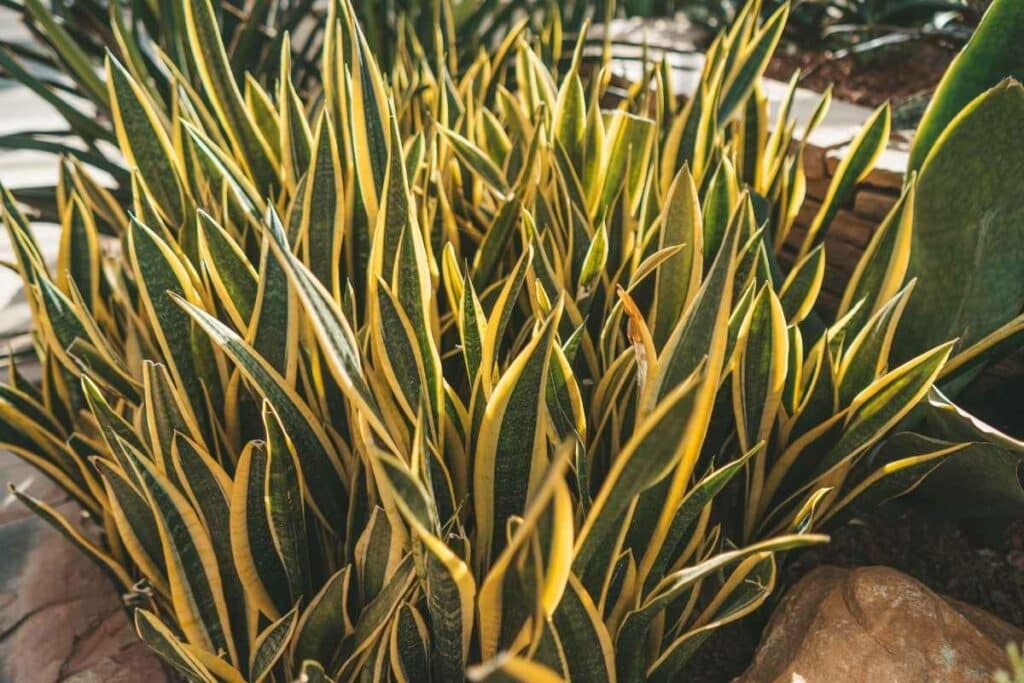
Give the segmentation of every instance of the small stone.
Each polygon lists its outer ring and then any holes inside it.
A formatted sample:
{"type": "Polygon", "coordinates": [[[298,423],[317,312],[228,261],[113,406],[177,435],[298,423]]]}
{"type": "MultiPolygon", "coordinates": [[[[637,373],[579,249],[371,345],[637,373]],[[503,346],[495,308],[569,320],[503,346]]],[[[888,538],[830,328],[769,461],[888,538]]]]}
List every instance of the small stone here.
{"type": "Polygon", "coordinates": [[[824,566],[809,573],[791,589],[773,615],[750,668],[734,683],[788,683],[801,678],[809,683],[879,683],[917,683],[927,681],[966,683],[989,683],[995,671],[1009,666],[1004,648],[1007,642],[1024,640],[1024,632],[979,609],[939,596],[911,577],[887,567],[866,567],[851,569],[824,566]]]}

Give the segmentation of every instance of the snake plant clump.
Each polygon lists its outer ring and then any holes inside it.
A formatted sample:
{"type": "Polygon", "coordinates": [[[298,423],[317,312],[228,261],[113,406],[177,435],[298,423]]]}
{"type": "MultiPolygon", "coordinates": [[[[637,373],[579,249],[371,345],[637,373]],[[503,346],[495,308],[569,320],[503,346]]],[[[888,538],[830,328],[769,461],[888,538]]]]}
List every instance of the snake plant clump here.
{"type": "Polygon", "coordinates": [[[33,309],[41,385],[29,383],[15,365],[0,392],[0,445],[38,466],[81,504],[93,524],[80,527],[22,491],[15,493],[103,567],[124,593],[141,637],[186,679],[196,681],[434,680],[677,681],[710,632],[759,608],[775,586],[779,552],[827,540],[815,531],[859,509],[904,493],[960,446],[905,433],[888,440],[885,460],[874,452],[939,379],[970,365],[970,354],[947,366],[952,344],[943,342],[896,362],[889,350],[915,285],[907,276],[916,191],[914,182],[872,239],[834,318],[815,309],[825,270],[824,234],[851,187],[868,172],[888,138],[890,110],[881,108],[856,140],[795,259],[783,259],[804,194],[803,141],[829,107],[827,94],[800,136],[789,119],[792,91],[772,129],[759,79],[786,23],[787,6],[762,23],[756,2],[711,46],[696,96],[679,107],[665,65],[655,65],[616,102],[610,100],[610,62],[585,73],[579,46],[564,73],[543,58],[550,46],[518,25],[497,48],[462,64],[426,60],[415,39],[404,43],[391,71],[382,74],[347,1],[331,1],[324,29],[321,90],[301,96],[292,81],[286,39],[274,88],[235,77],[209,0],[186,0],[182,13],[198,84],[168,69],[173,96],[167,106],[133,65],[108,56],[103,81],[121,154],[131,172],[131,203],[124,207],[79,165],[66,164],[56,198],[64,230],[56,269],[48,268],[13,197],[4,193],[4,217],[33,309]]]}

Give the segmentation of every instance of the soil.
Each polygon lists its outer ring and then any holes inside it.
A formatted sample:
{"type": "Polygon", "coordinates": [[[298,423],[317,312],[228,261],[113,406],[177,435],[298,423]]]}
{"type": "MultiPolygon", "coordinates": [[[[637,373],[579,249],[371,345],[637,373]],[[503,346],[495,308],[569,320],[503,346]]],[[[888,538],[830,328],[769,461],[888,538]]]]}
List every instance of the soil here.
{"type": "MultiPolygon", "coordinates": [[[[1012,522],[999,529],[980,530],[965,524],[936,519],[914,509],[906,508],[859,519],[831,532],[832,542],[789,556],[781,570],[775,596],[776,600],[805,574],[822,564],[848,567],[882,565],[893,567],[919,580],[936,592],[982,608],[1018,627],[1024,627],[1024,519],[1012,522]]],[[[750,664],[764,626],[776,602],[771,602],[751,618],[716,631],[699,650],[687,672],[687,681],[694,683],[726,683],[742,673],[750,664]]]]}
{"type": "Polygon", "coordinates": [[[792,47],[777,51],[765,74],[777,80],[787,81],[798,68],[802,73],[800,86],[822,93],[829,85],[833,86],[833,95],[840,99],[865,106],[874,107],[890,100],[897,107],[927,97],[934,89],[957,52],[954,47],[928,42],[919,42],[908,45],[887,48],[865,55],[857,55],[838,58],[827,52],[801,51],[792,47]]]}

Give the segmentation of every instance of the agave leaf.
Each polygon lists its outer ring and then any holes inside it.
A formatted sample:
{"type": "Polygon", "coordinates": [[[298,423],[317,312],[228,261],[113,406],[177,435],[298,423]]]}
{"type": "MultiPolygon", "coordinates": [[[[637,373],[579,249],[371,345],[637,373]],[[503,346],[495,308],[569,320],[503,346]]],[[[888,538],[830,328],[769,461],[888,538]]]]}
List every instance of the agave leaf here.
{"type": "Polygon", "coordinates": [[[1015,124],[1024,114],[1024,86],[1006,80],[974,100],[953,120],[933,147],[918,176],[913,235],[909,273],[920,281],[905,317],[910,323],[899,330],[895,344],[897,358],[902,360],[955,335],[964,346],[973,343],[1019,314],[1024,295],[1024,260],[1021,253],[1021,228],[1024,224],[1024,204],[1013,180],[1017,169],[1024,168],[1024,151],[1015,141],[1015,124]],[[963,188],[969,184],[971,190],[964,200],[963,188]]]}
{"type": "Polygon", "coordinates": [[[938,514],[955,518],[1014,519],[1024,510],[1024,486],[1021,482],[1020,474],[1024,455],[1024,443],[1000,432],[951,402],[941,391],[934,389],[929,393],[924,409],[924,425],[929,433],[950,443],[970,443],[967,447],[945,460],[941,466],[918,490],[916,497],[926,502],[938,514]],[[949,501],[957,501],[958,505],[951,505],[949,501]]]}
{"type": "Polygon", "coordinates": [[[942,466],[944,460],[970,447],[967,443],[953,444],[908,432],[902,432],[892,436],[881,445],[877,458],[882,465],[853,487],[831,506],[821,519],[823,523],[839,514],[845,517],[847,509],[860,510],[872,509],[894,498],[902,496],[916,489],[933,471],[942,466]]]}
{"type": "Polygon", "coordinates": [[[1024,50],[1021,46],[1020,36],[1024,30],[1024,7],[1012,0],[995,0],[989,6],[966,46],[947,69],[917,128],[907,167],[909,172],[920,170],[934,147],[949,125],[975,98],[1007,77],[1024,80],[1024,50]]]}

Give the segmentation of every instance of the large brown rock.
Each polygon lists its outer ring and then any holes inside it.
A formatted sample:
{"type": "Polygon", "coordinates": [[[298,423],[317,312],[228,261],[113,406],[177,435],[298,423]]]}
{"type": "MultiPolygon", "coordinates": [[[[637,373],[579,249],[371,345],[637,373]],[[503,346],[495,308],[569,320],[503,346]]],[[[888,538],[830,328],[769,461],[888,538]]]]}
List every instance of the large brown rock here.
{"type": "Polygon", "coordinates": [[[888,567],[845,568],[822,567],[808,574],[789,591],[770,621],[751,668],[734,683],[909,683],[990,683],[994,671],[1007,667],[1005,644],[1024,638],[1024,632],[979,609],[937,595],[915,579],[888,567]]]}
{"type": "MultiPolygon", "coordinates": [[[[65,538],[7,494],[0,495],[0,681],[14,683],[165,683],[171,680],[154,654],[137,637],[118,594],[106,576],[65,538]]],[[[9,454],[0,450],[0,483],[12,482],[55,506],[71,520],[81,514],[56,486],[9,454]]]]}

